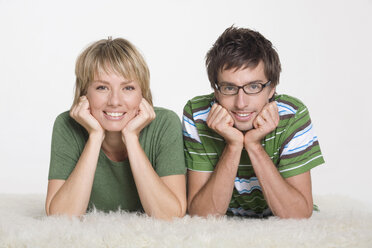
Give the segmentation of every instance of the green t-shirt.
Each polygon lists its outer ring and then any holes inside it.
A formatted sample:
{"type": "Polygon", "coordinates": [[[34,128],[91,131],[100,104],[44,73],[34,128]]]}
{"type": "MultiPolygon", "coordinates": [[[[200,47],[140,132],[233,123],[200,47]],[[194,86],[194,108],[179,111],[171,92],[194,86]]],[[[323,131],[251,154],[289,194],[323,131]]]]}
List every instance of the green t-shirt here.
{"type": "MultiPolygon", "coordinates": [[[[277,95],[275,98],[278,108],[280,119],[278,126],[262,140],[262,145],[283,178],[286,178],[304,173],[314,167],[324,163],[324,160],[319,147],[318,139],[314,132],[307,107],[299,100],[293,97],[285,95],[277,95]]],[[[214,102],[214,94],[212,94],[196,97],[190,100],[184,107],[183,124],[184,145],[186,164],[189,170],[209,172],[213,171],[225,147],[225,142],[223,138],[207,126],[206,122],[210,109],[214,102]]],[[[264,217],[272,214],[264,198],[260,184],[256,176],[247,152],[243,147],[237,174],[235,179],[233,193],[227,212],[228,215],[236,215],[252,217],[264,217]]]]}
{"type": "MultiPolygon", "coordinates": [[[[164,108],[154,107],[156,118],[146,127],[141,131],[139,140],[142,147],[157,174],[161,177],[170,175],[185,174],[186,170],[183,151],[182,133],[182,129],[180,121],[177,115],[173,112],[164,108]]],[[[110,160],[101,149],[96,170],[88,210],[95,206],[98,210],[109,211],[115,211],[119,209],[132,211],[143,210],[138,194],[128,160],[120,162],[115,162],[110,160]]],[[[59,179],[66,180],[69,176],[75,167],[85,146],[88,136],[87,131],[73,119],[69,115],[68,111],[59,115],[56,119],[53,130],[51,149],[51,156],[49,174],[49,179],[59,179]]]]}

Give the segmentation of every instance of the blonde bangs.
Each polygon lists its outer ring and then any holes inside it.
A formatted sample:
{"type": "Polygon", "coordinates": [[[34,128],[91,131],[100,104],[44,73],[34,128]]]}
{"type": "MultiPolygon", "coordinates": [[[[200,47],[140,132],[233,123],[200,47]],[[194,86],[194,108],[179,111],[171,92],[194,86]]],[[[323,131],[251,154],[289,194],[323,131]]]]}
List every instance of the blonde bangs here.
{"type": "Polygon", "coordinates": [[[77,103],[80,96],[85,95],[90,84],[96,76],[103,72],[108,74],[113,73],[117,74],[128,80],[134,80],[139,84],[144,98],[152,105],[152,96],[149,86],[150,74],[146,63],[142,56],[130,42],[121,38],[119,38],[114,40],[106,39],[95,42],[84,51],[77,59],[75,72],[76,76],[76,81],[75,96],[73,104],[77,103]]]}

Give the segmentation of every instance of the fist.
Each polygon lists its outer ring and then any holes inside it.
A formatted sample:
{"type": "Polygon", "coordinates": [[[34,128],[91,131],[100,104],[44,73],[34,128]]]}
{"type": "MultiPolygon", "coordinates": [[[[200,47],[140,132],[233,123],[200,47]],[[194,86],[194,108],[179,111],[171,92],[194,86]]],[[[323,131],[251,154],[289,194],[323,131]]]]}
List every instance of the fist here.
{"type": "Polygon", "coordinates": [[[81,96],[79,99],[78,103],[73,106],[70,111],[70,116],[86,129],[89,134],[96,133],[98,133],[103,134],[104,132],[101,126],[98,121],[94,118],[90,112],[89,103],[89,102],[86,96],[81,96]]]}
{"type": "Polygon", "coordinates": [[[251,143],[261,143],[261,140],[268,134],[274,130],[277,126],[279,122],[279,117],[278,108],[276,103],[275,101],[266,104],[261,111],[256,117],[253,122],[253,126],[254,128],[246,133],[244,138],[244,142],[245,146],[249,145],[251,143]]]}
{"type": "Polygon", "coordinates": [[[228,144],[233,145],[243,146],[243,136],[242,132],[232,126],[234,126],[234,120],[226,109],[217,103],[214,103],[211,109],[206,122],[209,127],[223,137],[228,144]]]}

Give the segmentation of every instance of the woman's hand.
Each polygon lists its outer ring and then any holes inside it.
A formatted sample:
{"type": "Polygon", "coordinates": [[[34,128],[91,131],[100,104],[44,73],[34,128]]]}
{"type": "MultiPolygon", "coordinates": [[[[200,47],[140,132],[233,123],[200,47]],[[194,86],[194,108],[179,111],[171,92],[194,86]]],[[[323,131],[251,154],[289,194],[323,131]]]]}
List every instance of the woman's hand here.
{"type": "Polygon", "coordinates": [[[153,120],[154,120],[156,115],[152,106],[143,98],[142,98],[137,115],[133,116],[135,117],[129,121],[122,131],[122,138],[125,145],[128,139],[133,137],[138,139],[139,138],[139,134],[143,128],[144,128],[153,120]]]}
{"type": "Polygon", "coordinates": [[[97,135],[97,136],[102,138],[102,142],[104,138],[104,131],[103,129],[97,120],[93,117],[91,113],[90,114],[89,102],[86,96],[81,96],[78,103],[71,108],[70,112],[70,116],[86,129],[90,136],[93,135],[97,135]]]}

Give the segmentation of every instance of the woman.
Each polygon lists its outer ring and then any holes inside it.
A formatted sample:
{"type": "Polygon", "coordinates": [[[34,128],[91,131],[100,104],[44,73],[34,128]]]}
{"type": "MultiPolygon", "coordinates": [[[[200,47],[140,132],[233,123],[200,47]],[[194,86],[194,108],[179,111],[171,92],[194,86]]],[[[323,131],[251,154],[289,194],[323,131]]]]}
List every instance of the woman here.
{"type": "Polygon", "coordinates": [[[120,209],[131,211],[144,211],[150,216],[163,219],[185,216],[186,209],[185,167],[182,138],[182,129],[178,116],[169,110],[152,106],[152,99],[149,87],[149,70],[143,58],[133,45],[125,39],[108,39],[93,43],[77,59],[75,72],[76,80],[75,99],[70,111],[65,112],[58,116],[54,124],[52,142],[48,189],[46,203],[46,215],[63,214],[74,216],[79,216],[94,208],[105,211],[114,211],[120,209]]]}

